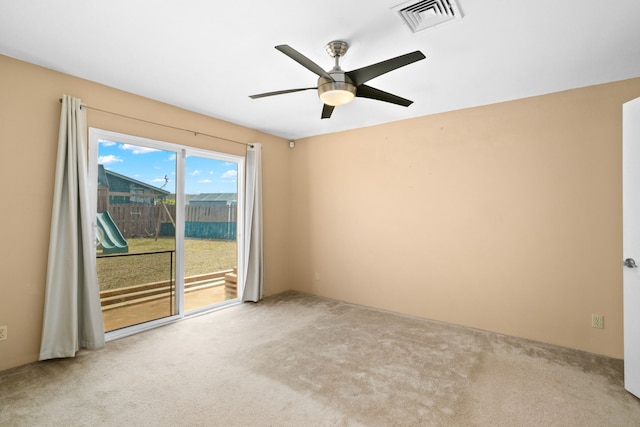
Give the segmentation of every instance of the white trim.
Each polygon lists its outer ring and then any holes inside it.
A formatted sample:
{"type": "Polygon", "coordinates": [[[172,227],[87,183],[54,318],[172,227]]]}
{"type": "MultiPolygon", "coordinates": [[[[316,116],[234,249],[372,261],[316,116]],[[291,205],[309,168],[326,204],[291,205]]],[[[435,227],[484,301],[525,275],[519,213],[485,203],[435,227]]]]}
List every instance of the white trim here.
{"type": "Polygon", "coordinates": [[[176,304],[177,314],[184,318],[184,233],[185,185],[184,172],[185,174],[185,148],[180,148],[176,154],[176,186],[175,190],[176,204],[175,232],[176,246],[176,270],[175,274],[176,304]],[[182,251],[177,249],[182,247],[182,251]]]}

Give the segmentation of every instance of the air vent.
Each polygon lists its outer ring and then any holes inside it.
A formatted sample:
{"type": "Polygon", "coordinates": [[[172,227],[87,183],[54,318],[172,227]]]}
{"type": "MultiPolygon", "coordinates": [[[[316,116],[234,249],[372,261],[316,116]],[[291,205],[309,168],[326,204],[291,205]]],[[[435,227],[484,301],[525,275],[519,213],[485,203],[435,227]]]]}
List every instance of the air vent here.
{"type": "Polygon", "coordinates": [[[427,0],[417,1],[413,0],[401,4],[391,9],[398,14],[409,29],[413,33],[432,28],[443,23],[461,19],[462,15],[460,9],[454,0],[427,0]]]}

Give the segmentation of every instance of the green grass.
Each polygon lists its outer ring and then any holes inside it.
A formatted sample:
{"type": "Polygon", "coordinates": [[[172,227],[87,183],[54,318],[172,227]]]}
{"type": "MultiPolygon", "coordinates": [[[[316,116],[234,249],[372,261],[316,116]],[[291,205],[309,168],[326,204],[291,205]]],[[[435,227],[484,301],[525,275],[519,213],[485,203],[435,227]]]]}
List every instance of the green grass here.
{"type": "MultiPolygon", "coordinates": [[[[170,265],[170,254],[166,253],[160,254],[97,258],[98,281],[102,290],[112,289],[157,281],[169,280],[171,268],[175,279],[175,253],[173,253],[173,266],[170,265]]],[[[235,241],[231,241],[200,239],[185,239],[185,277],[230,269],[236,266],[237,260],[237,246],[235,241]]],[[[129,254],[175,250],[175,240],[171,238],[132,238],[127,240],[129,247],[129,254]]],[[[96,253],[101,256],[101,249],[96,253]]]]}

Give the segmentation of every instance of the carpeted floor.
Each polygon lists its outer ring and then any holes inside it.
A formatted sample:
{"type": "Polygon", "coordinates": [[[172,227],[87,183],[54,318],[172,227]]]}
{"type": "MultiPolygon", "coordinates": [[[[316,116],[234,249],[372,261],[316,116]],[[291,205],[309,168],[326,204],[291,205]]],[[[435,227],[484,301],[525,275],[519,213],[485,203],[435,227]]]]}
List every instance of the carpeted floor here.
{"type": "Polygon", "coordinates": [[[243,304],[109,343],[103,351],[81,352],[77,358],[38,363],[0,372],[0,426],[414,426],[640,426],[640,400],[623,390],[622,361],[490,333],[383,312],[288,291],[257,304],[243,304]]]}

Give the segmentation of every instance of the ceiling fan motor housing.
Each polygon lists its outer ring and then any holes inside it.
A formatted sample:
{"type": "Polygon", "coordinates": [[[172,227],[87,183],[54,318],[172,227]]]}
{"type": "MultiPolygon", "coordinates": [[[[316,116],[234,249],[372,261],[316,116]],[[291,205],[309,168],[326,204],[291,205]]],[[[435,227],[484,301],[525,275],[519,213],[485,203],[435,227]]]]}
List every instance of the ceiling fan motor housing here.
{"type": "Polygon", "coordinates": [[[318,95],[325,104],[335,106],[342,105],[351,101],[356,96],[356,87],[348,76],[342,71],[330,71],[329,73],[333,79],[331,80],[325,77],[319,77],[318,82],[318,95]]]}

